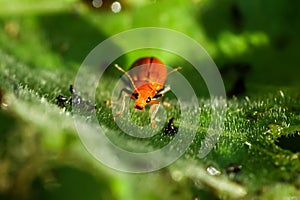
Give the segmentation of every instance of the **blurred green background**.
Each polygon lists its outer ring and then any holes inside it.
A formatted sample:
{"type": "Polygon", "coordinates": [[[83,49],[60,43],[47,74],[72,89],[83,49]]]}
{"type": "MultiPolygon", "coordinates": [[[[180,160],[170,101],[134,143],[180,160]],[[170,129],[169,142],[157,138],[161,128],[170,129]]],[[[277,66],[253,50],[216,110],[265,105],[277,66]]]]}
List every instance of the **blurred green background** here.
{"type": "MultiPolygon", "coordinates": [[[[178,199],[287,199],[291,198],[300,199],[299,133],[300,129],[300,83],[299,79],[300,69],[299,49],[300,41],[300,15],[299,11],[300,1],[268,0],[129,0],[119,1],[121,9],[117,11],[111,8],[114,1],[103,0],[101,7],[96,8],[91,0],[39,0],[0,0],[0,154],[0,199],[178,199]],[[88,153],[79,140],[70,116],[70,108],[62,109],[57,106],[55,98],[59,95],[70,96],[68,88],[73,82],[78,69],[83,60],[94,47],[104,40],[122,31],[147,26],[169,28],[183,33],[200,43],[216,63],[222,75],[228,97],[228,109],[224,133],[216,149],[204,160],[197,159],[196,155],[210,118],[210,109],[204,106],[202,110],[196,139],[183,159],[176,164],[153,173],[137,175],[123,173],[110,169],[99,163],[88,153]],[[207,175],[206,171],[209,166],[213,166],[220,171],[221,175],[207,175]],[[187,166],[197,170],[193,175],[186,169],[187,166]]],[[[182,72],[198,90],[200,105],[207,105],[207,92],[203,83],[193,73],[192,67],[179,57],[165,52],[141,51],[119,57],[117,62],[127,69],[136,58],[153,53],[170,66],[183,68],[182,72]]],[[[104,102],[109,98],[112,76],[117,80],[120,74],[111,67],[106,73],[107,78],[99,88],[97,116],[110,128],[117,130],[110,117],[111,112],[104,102]]],[[[162,144],[157,141],[170,139],[162,134],[143,144],[145,148],[158,147],[162,144]]],[[[115,132],[111,137],[126,145],[142,145],[127,143],[128,138],[115,132]]]]}

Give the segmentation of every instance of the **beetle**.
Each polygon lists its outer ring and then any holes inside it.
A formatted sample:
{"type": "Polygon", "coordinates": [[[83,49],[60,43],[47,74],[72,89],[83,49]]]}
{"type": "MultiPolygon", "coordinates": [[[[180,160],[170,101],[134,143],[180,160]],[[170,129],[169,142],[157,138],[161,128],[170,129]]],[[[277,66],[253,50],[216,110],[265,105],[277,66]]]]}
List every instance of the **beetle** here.
{"type": "Polygon", "coordinates": [[[146,105],[151,104],[149,112],[151,116],[150,120],[153,128],[155,128],[154,118],[159,108],[160,102],[159,98],[163,96],[166,92],[170,90],[170,87],[165,87],[164,85],[169,74],[182,68],[176,68],[169,72],[167,72],[167,69],[163,62],[158,59],[154,57],[144,57],[135,61],[132,65],[129,72],[126,71],[115,63],[115,67],[122,72],[127,76],[134,90],[132,91],[124,87],[120,92],[119,99],[124,91],[125,95],[124,94],[120,112],[114,116],[114,120],[120,116],[121,116],[125,108],[125,100],[126,96],[130,98],[135,101],[134,108],[138,110],[144,110],[146,105]]]}

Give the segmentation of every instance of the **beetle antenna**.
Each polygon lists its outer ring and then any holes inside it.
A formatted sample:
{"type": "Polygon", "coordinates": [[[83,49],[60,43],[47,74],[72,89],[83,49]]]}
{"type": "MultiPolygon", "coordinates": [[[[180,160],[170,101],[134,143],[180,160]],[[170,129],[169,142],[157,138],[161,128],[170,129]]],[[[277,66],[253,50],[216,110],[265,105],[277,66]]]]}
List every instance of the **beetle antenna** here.
{"type": "Polygon", "coordinates": [[[174,72],[175,72],[182,69],[181,67],[178,67],[174,69],[167,73],[167,76],[174,72]]]}
{"type": "Polygon", "coordinates": [[[129,79],[131,83],[134,88],[134,90],[138,90],[137,89],[132,78],[128,73],[127,71],[126,71],[117,64],[113,65],[120,71],[124,73],[129,79]]]}

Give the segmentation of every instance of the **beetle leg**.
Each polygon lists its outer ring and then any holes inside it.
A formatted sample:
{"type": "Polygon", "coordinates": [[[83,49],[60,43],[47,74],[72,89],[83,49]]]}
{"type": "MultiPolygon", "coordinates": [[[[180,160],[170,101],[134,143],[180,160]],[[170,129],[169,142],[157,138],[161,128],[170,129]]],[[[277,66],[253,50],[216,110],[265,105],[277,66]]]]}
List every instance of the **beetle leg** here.
{"type": "Polygon", "coordinates": [[[156,99],[152,99],[148,104],[160,104],[160,100],[156,99]]]}
{"type": "Polygon", "coordinates": [[[129,96],[125,94],[123,97],[120,112],[119,110],[118,114],[115,115],[113,119],[115,120],[119,117],[121,116],[124,111],[125,107],[125,98],[128,97],[129,97],[129,96]]]}
{"type": "Polygon", "coordinates": [[[119,101],[122,95],[122,92],[126,92],[125,93],[124,95],[131,96],[131,91],[129,89],[125,88],[123,88],[120,92],[118,97],[116,101],[109,100],[105,101],[106,105],[110,106],[114,104],[117,104],[117,101],[119,101]]]}
{"type": "Polygon", "coordinates": [[[163,94],[164,94],[170,90],[171,89],[170,86],[166,85],[168,86],[164,86],[160,91],[159,89],[153,98],[157,98],[163,96],[163,94]]]}
{"type": "MultiPolygon", "coordinates": [[[[169,91],[171,89],[170,86],[166,85],[168,86],[164,86],[164,88],[161,88],[163,89],[157,91],[156,95],[153,97],[151,102],[149,103],[152,104],[152,101],[159,99],[158,98],[163,96],[164,94],[165,93],[169,91]]],[[[163,102],[163,98],[161,101],[163,105],[164,106],[169,108],[173,106],[169,103],[164,101],[163,102]]]]}
{"type": "Polygon", "coordinates": [[[132,91],[128,90],[130,89],[124,88],[120,91],[118,98],[118,101],[121,97],[122,96],[122,92],[123,92],[127,93],[124,95],[128,94],[126,95],[131,95],[132,93],[132,91]]]}
{"type": "Polygon", "coordinates": [[[149,110],[150,118],[152,126],[152,128],[155,128],[156,126],[154,120],[155,116],[158,111],[160,104],[161,103],[156,103],[158,104],[153,104],[150,108],[149,110]]]}

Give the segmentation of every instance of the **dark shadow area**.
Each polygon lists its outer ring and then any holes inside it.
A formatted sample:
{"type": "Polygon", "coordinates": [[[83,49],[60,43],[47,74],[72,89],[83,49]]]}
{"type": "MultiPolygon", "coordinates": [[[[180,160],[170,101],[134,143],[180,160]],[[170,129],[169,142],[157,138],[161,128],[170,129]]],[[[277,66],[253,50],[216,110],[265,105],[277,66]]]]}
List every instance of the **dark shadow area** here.
{"type": "Polygon", "coordinates": [[[220,34],[225,31],[229,31],[235,33],[239,33],[245,31],[253,32],[254,31],[260,31],[266,33],[271,39],[271,44],[273,44],[275,48],[282,48],[294,39],[300,31],[299,18],[300,20],[300,14],[297,9],[300,7],[300,1],[282,1],[278,0],[272,1],[273,0],[259,1],[240,1],[236,0],[226,1],[217,1],[215,0],[208,3],[198,17],[199,23],[203,24],[207,36],[213,39],[217,39],[220,34]]]}
{"type": "MultiPolygon", "coordinates": [[[[254,1],[240,1],[236,0],[226,1],[218,1],[214,0],[206,4],[198,15],[199,24],[203,25],[206,36],[213,41],[218,42],[222,34],[226,33],[230,33],[236,36],[244,37],[248,48],[240,55],[231,57],[224,55],[221,51],[214,59],[219,67],[225,64],[237,62],[242,63],[247,63],[251,66],[251,70],[244,74],[241,79],[232,81],[237,83],[239,82],[240,88],[226,88],[229,95],[234,94],[234,89],[238,93],[242,92],[247,93],[247,84],[251,87],[257,84],[261,84],[278,86],[299,85],[298,77],[296,74],[300,73],[298,53],[300,42],[300,22],[300,14],[298,10],[300,3],[299,1],[282,1],[278,0],[254,1]],[[260,44],[259,42],[254,45],[250,39],[244,36],[246,34],[250,35],[257,33],[264,34],[267,38],[267,44],[260,44]]],[[[231,71],[235,70],[235,64],[225,68],[232,68],[231,71]]]]}
{"type": "MultiPolygon", "coordinates": [[[[78,68],[80,65],[91,51],[104,40],[110,37],[103,34],[96,25],[94,25],[86,19],[79,14],[74,12],[75,13],[64,13],[49,15],[40,16],[39,18],[40,26],[43,31],[44,36],[53,52],[57,52],[61,59],[69,63],[78,63],[78,68]]],[[[112,44],[110,49],[103,50],[108,54],[112,51],[122,51],[116,44],[112,44]]],[[[99,69],[107,66],[108,62],[104,59],[99,61],[99,69]]],[[[110,22],[103,22],[104,27],[106,24],[110,22]]]]}
{"type": "Polygon", "coordinates": [[[280,136],[275,142],[276,145],[283,149],[288,150],[294,153],[300,152],[300,132],[298,131],[294,132],[296,133],[291,134],[286,136],[287,135],[280,136]]]}
{"type": "Polygon", "coordinates": [[[113,195],[110,189],[109,185],[109,181],[103,177],[100,179],[98,179],[93,175],[85,171],[71,167],[65,166],[64,167],[60,167],[50,170],[42,175],[35,178],[31,184],[33,194],[32,195],[33,199],[58,199],[71,199],[75,200],[88,199],[116,199],[113,195]]]}
{"type": "Polygon", "coordinates": [[[240,96],[245,94],[246,90],[246,78],[251,69],[251,66],[247,63],[242,63],[236,62],[234,63],[227,63],[222,66],[220,70],[222,76],[225,82],[225,88],[227,88],[227,97],[240,96]]]}
{"type": "Polygon", "coordinates": [[[226,30],[237,33],[241,31],[242,31],[243,27],[244,27],[245,21],[242,11],[240,9],[239,5],[233,0],[229,1],[213,1],[207,4],[200,14],[199,15],[199,23],[203,25],[207,36],[215,40],[217,39],[220,33],[226,30]]]}
{"type": "Polygon", "coordinates": [[[16,129],[16,124],[20,125],[19,124],[19,122],[13,114],[6,112],[0,109],[0,120],[1,118],[0,125],[0,144],[1,148],[0,153],[0,158],[1,158],[5,157],[3,156],[9,153],[9,146],[12,145],[13,142],[18,142],[16,137],[18,136],[16,134],[12,134],[17,128],[16,129]],[[15,140],[16,141],[11,141],[7,139],[9,136],[14,138],[15,140]]]}

